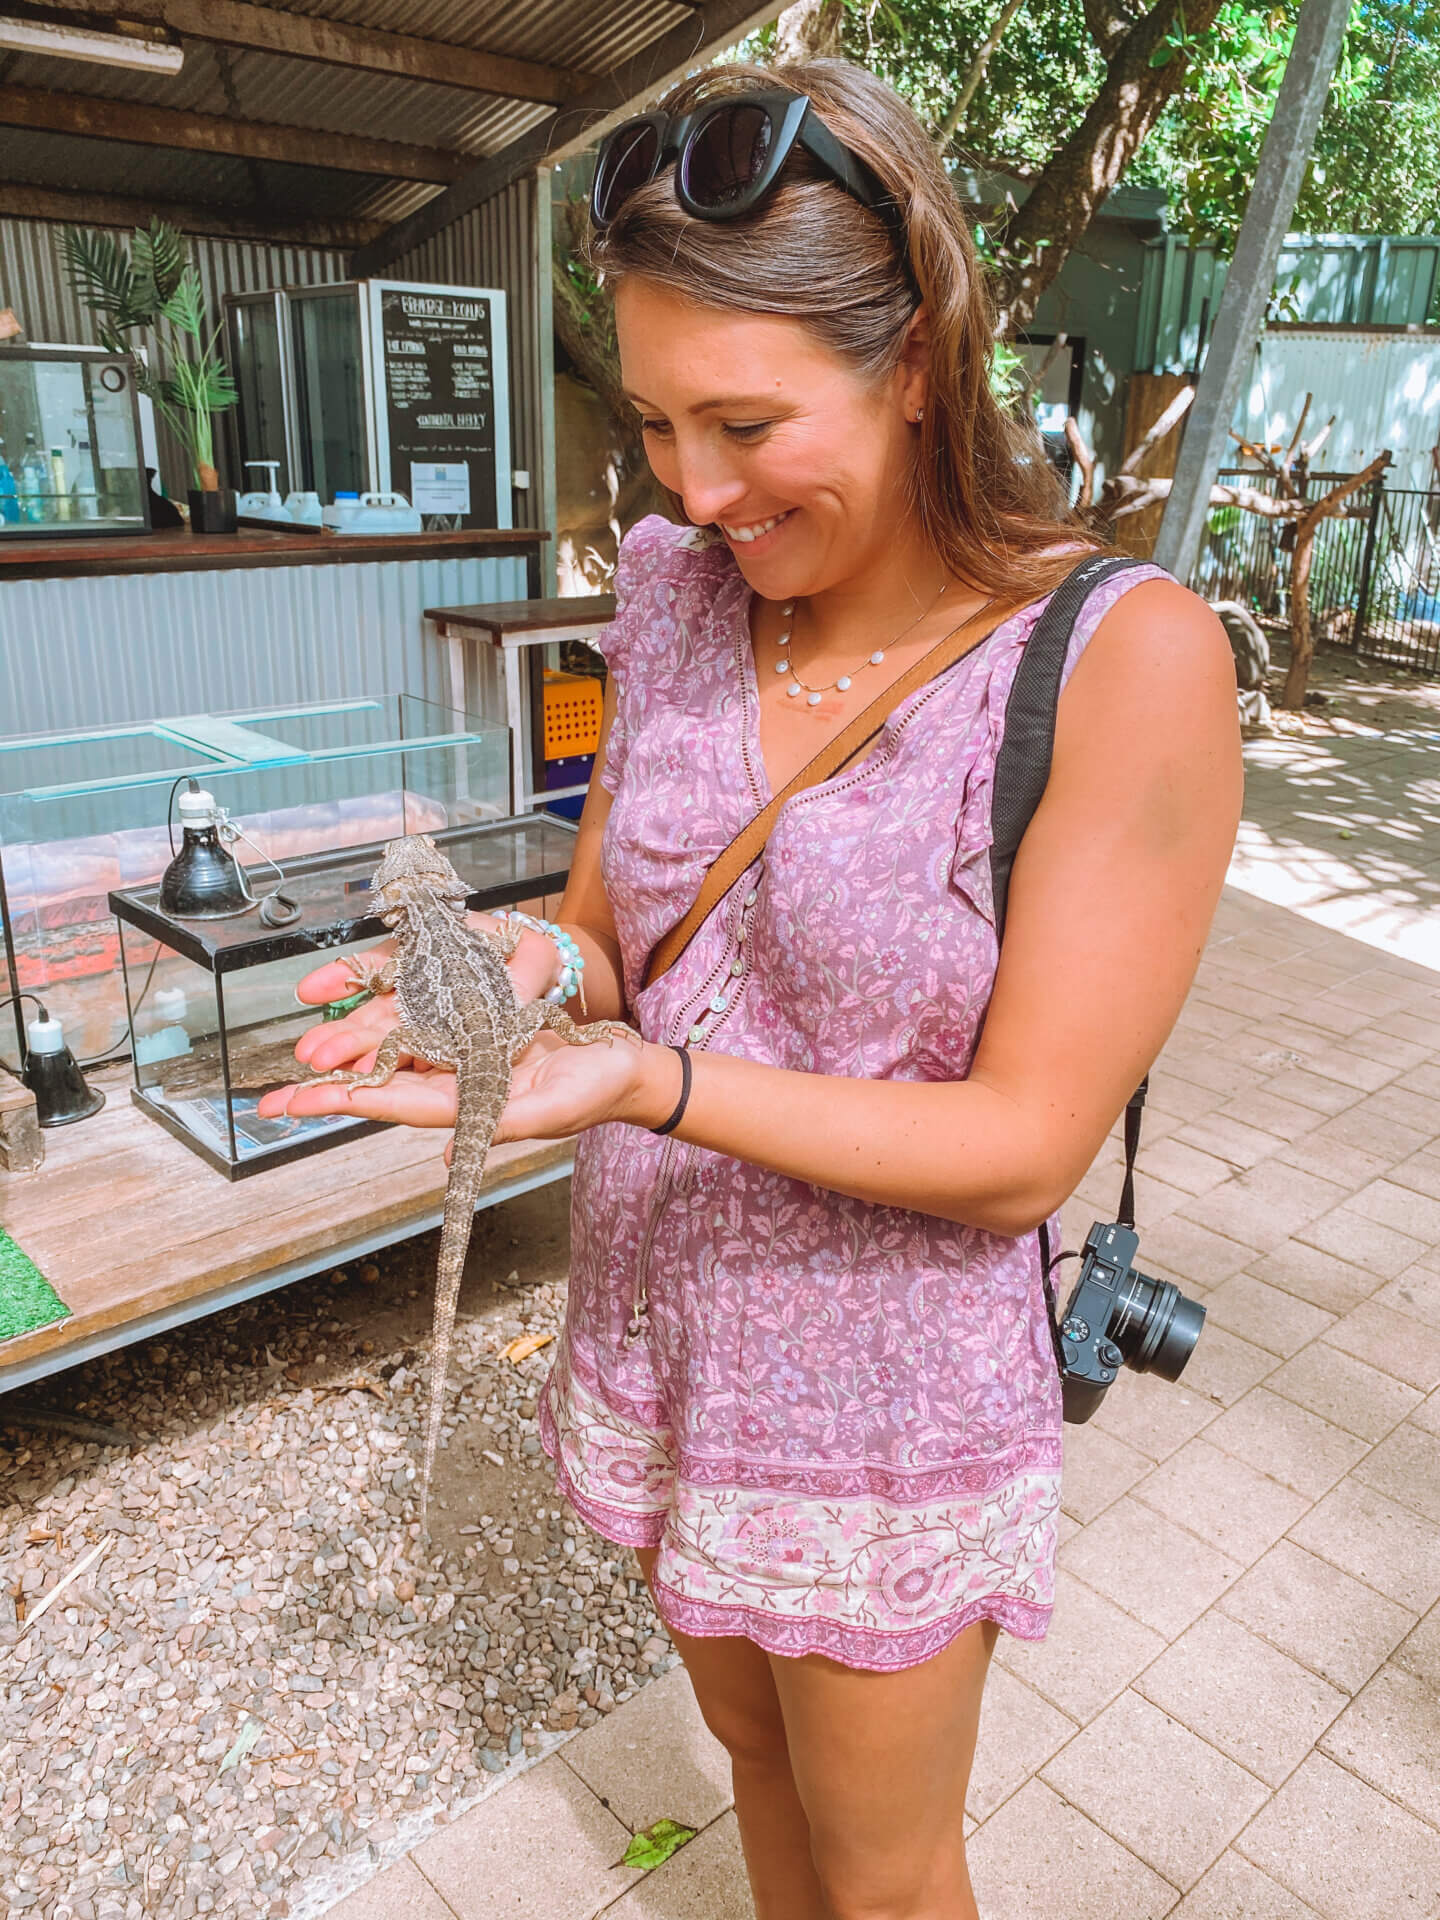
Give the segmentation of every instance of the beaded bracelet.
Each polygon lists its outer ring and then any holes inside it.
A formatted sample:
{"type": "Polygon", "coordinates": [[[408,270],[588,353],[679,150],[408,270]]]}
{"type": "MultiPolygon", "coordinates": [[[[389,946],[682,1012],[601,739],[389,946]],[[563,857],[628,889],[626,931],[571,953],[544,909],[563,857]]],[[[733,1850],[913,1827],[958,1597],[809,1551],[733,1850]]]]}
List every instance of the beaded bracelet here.
{"type": "Polygon", "coordinates": [[[557,924],[511,909],[506,909],[497,914],[498,918],[520,925],[544,935],[553,941],[557,948],[560,962],[560,971],[556,984],[542,996],[548,1003],[559,1006],[578,994],[582,1011],[588,1013],[583,986],[584,958],[574,940],[557,924]]]}

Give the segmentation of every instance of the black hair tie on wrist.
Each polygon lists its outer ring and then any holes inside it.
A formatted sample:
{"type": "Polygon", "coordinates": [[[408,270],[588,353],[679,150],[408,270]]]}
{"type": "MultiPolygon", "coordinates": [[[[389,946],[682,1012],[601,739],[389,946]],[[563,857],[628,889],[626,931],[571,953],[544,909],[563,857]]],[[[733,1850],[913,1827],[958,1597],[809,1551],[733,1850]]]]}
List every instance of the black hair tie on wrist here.
{"type": "Polygon", "coordinates": [[[669,1117],[660,1125],[650,1129],[656,1135],[668,1135],[679,1125],[683,1117],[690,1097],[692,1085],[692,1071],[691,1058],[688,1050],[672,1044],[670,1050],[676,1054],[680,1060],[682,1073],[682,1085],[678,1102],[669,1117]]]}

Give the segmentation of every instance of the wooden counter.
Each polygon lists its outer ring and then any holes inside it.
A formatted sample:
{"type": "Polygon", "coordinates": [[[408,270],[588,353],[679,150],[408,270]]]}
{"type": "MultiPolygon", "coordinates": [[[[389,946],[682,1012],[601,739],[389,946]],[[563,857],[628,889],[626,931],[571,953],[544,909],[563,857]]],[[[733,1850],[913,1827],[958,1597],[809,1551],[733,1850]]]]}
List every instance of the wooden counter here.
{"type": "MultiPolygon", "coordinates": [[[[444,1133],[396,1126],[232,1184],[136,1108],[129,1097],[129,1070],[113,1069],[90,1076],[107,1094],[106,1108],[92,1120],[44,1133],[46,1163],[35,1173],[0,1173],[0,1219],[72,1311],[66,1320],[0,1343],[0,1393],[348,1260],[439,1224],[445,1189],[444,1133]]],[[[491,1149],[478,1210],[569,1175],[573,1142],[520,1141],[491,1149]]]]}
{"type": "Polygon", "coordinates": [[[85,577],[344,564],[390,560],[460,559],[475,556],[536,554],[550,533],[530,528],[469,530],[397,535],[355,535],[280,528],[263,530],[246,526],[234,535],[198,536],[184,530],[92,537],[0,540],[0,585],[9,580],[85,577]]]}

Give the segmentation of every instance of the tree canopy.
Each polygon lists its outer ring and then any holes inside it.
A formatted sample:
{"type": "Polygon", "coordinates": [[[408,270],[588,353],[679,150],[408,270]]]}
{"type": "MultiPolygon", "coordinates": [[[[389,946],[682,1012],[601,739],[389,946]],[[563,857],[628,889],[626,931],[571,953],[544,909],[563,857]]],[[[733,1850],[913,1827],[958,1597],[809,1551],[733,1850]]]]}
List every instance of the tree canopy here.
{"type": "MultiPolygon", "coordinates": [[[[1440,0],[1356,0],[1342,57],[1295,217],[1300,231],[1411,233],[1440,230],[1440,0]]],[[[1153,61],[1183,60],[1184,76],[1125,175],[1128,182],[1164,188],[1176,229],[1230,247],[1238,230],[1302,0],[1261,5],[1235,0],[1209,7],[1179,5],[1153,61]]],[[[950,152],[1038,176],[1081,122],[1107,76],[1106,43],[1145,15],[1143,0],[1026,0],[991,57],[984,79],[950,142],[950,152]]],[[[942,126],[972,61],[1002,10],[1002,0],[844,0],[843,50],[892,81],[933,129],[942,126]]]]}

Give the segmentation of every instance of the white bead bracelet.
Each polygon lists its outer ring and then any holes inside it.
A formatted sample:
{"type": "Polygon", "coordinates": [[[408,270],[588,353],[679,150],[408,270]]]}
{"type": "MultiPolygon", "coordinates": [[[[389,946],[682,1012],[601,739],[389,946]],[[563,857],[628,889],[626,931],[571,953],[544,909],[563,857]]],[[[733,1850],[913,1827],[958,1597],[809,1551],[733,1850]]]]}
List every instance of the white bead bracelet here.
{"type": "Polygon", "coordinates": [[[578,995],[582,1012],[587,1012],[583,984],[584,958],[574,940],[557,924],[511,909],[504,909],[496,916],[540,933],[551,940],[557,948],[560,964],[558,980],[542,997],[550,1004],[561,1006],[569,999],[578,995]]]}

